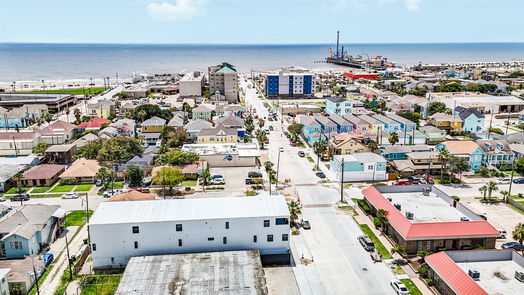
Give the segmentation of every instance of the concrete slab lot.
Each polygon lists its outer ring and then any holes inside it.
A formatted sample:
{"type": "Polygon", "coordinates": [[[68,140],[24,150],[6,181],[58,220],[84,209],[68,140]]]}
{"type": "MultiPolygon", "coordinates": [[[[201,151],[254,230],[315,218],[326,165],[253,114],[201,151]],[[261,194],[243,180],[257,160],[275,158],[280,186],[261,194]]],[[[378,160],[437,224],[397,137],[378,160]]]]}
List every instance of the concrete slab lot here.
{"type": "Polygon", "coordinates": [[[333,204],[339,199],[339,192],[331,188],[319,186],[312,187],[306,186],[296,187],[304,206],[302,212],[304,218],[308,218],[312,226],[311,230],[301,230],[301,236],[291,236],[291,241],[297,252],[292,255],[300,257],[303,253],[309,259],[313,258],[314,262],[307,266],[297,265],[294,270],[297,277],[297,282],[302,294],[395,294],[388,282],[395,277],[384,263],[373,263],[368,252],[364,250],[356,238],[363,233],[352,217],[346,214],[337,214],[335,207],[326,207],[327,204],[333,204]],[[299,269],[304,267],[306,271],[299,269]]]}
{"type": "Polygon", "coordinates": [[[245,191],[251,187],[245,184],[245,180],[248,176],[249,171],[261,171],[256,167],[220,167],[216,168],[210,168],[211,175],[219,174],[223,176],[225,180],[225,187],[224,191],[228,193],[232,193],[234,195],[244,195],[245,191]]]}

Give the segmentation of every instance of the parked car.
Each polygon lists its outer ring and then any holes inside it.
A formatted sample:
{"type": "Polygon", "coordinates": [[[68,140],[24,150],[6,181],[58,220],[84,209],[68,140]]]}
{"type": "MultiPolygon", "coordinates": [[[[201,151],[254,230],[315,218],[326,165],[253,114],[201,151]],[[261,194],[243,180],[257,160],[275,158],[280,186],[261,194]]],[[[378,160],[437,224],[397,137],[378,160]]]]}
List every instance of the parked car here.
{"type": "Polygon", "coordinates": [[[44,263],[45,268],[46,267],[50,265],[54,259],[54,255],[51,253],[47,253],[43,255],[42,254],[42,259],[44,263]]]}
{"type": "Polygon", "coordinates": [[[221,175],[217,174],[213,175],[212,174],[212,179],[217,178],[225,178],[221,175]]]}
{"type": "Polygon", "coordinates": [[[320,178],[324,178],[327,176],[322,172],[316,172],[315,175],[320,178]]]}
{"type": "Polygon", "coordinates": [[[96,186],[98,187],[102,186],[103,182],[101,179],[97,179],[95,183],[96,186]]]}
{"type": "Polygon", "coordinates": [[[358,239],[361,244],[364,248],[365,250],[369,251],[373,251],[375,248],[375,246],[371,239],[366,235],[362,235],[358,237],[358,239]]]}
{"type": "Polygon", "coordinates": [[[390,281],[390,284],[393,288],[396,293],[396,294],[403,295],[408,295],[410,294],[409,291],[404,284],[400,281],[396,279],[394,279],[390,281]]]}
{"type": "Polygon", "coordinates": [[[247,185],[251,185],[255,184],[255,183],[252,178],[249,178],[245,179],[245,184],[247,185]]]}
{"type": "Polygon", "coordinates": [[[497,184],[510,184],[511,181],[510,178],[501,178],[497,179],[497,184]]]}
{"type": "Polygon", "coordinates": [[[305,157],[305,152],[303,151],[299,151],[298,153],[299,157],[305,157]]]}
{"type": "Polygon", "coordinates": [[[209,183],[209,184],[214,185],[224,185],[225,183],[225,182],[224,178],[213,178],[209,183]]]}
{"type": "Polygon", "coordinates": [[[303,229],[307,229],[307,230],[311,229],[311,226],[309,221],[305,219],[303,221],[302,219],[301,225],[302,223],[302,227],[303,229]]]}
{"type": "Polygon", "coordinates": [[[123,191],[121,189],[117,189],[113,190],[109,189],[103,192],[103,196],[104,198],[108,198],[114,195],[121,194],[123,191]]]}
{"type": "Polygon", "coordinates": [[[64,199],[75,199],[79,197],[78,193],[70,192],[71,193],[67,193],[63,194],[61,198],[64,199]]]}
{"type": "Polygon", "coordinates": [[[11,198],[12,203],[14,201],[28,201],[30,199],[30,195],[26,193],[22,193],[24,194],[19,194],[12,197],[11,198]]]}
{"type": "Polygon", "coordinates": [[[143,193],[150,193],[150,189],[148,188],[137,187],[138,188],[133,189],[135,190],[143,193]]]}
{"type": "Polygon", "coordinates": [[[409,176],[408,179],[412,184],[420,184],[421,182],[421,178],[413,176],[409,176]]]}
{"type": "Polygon", "coordinates": [[[293,141],[290,142],[290,145],[293,147],[297,147],[298,145],[298,143],[297,142],[293,140],[293,141]]]}
{"type": "Polygon", "coordinates": [[[524,183],[524,178],[515,178],[513,181],[513,183],[517,184],[521,184],[524,183]]]}
{"type": "Polygon", "coordinates": [[[501,228],[497,228],[497,229],[499,232],[499,237],[497,238],[501,239],[505,239],[507,235],[506,230],[501,228]]]}
{"type": "Polygon", "coordinates": [[[514,242],[516,241],[512,242],[508,242],[501,245],[502,248],[505,249],[513,249],[518,251],[524,249],[524,246],[518,242],[514,242]]]}
{"type": "Polygon", "coordinates": [[[0,202],[2,202],[6,201],[6,197],[4,196],[0,196],[0,202]]]}
{"type": "Polygon", "coordinates": [[[270,125],[268,128],[270,131],[274,131],[274,127],[270,125]]]}
{"type": "Polygon", "coordinates": [[[411,185],[413,184],[409,181],[405,179],[400,179],[396,181],[393,185],[411,185]]]}
{"type": "Polygon", "coordinates": [[[270,129],[265,129],[264,131],[268,136],[270,133],[270,129]]]}
{"type": "Polygon", "coordinates": [[[143,178],[142,182],[144,185],[148,185],[151,184],[152,180],[152,177],[150,176],[143,178]]]}
{"type": "Polygon", "coordinates": [[[258,178],[263,177],[262,173],[257,171],[252,171],[248,172],[248,177],[251,178],[258,178]]]}

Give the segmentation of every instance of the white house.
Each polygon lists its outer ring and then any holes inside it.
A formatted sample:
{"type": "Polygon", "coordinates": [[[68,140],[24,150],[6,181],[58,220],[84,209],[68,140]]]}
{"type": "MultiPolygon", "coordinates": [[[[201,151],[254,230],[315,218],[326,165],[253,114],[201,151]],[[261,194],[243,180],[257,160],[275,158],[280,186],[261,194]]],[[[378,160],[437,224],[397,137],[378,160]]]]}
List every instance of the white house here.
{"type": "Polygon", "coordinates": [[[257,196],[255,197],[239,197],[161,200],[125,202],[102,202],[89,222],[93,263],[94,268],[124,267],[132,256],[239,250],[258,250],[266,263],[289,263],[289,236],[290,232],[289,219],[290,215],[284,196],[257,196]]]}

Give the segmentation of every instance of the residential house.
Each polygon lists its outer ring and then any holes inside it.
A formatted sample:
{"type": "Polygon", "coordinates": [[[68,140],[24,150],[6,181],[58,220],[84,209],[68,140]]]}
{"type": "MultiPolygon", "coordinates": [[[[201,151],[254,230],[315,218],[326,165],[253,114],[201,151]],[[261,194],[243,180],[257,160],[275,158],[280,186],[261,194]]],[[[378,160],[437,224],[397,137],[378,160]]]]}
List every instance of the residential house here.
{"type": "Polygon", "coordinates": [[[328,142],[329,148],[333,155],[345,155],[359,153],[368,152],[372,151],[364,144],[363,145],[363,140],[362,136],[354,134],[348,133],[341,133],[333,136],[328,142]]]}
{"type": "Polygon", "coordinates": [[[58,120],[46,127],[41,129],[38,131],[41,135],[40,139],[40,143],[53,144],[62,144],[72,139],[78,128],[76,125],[66,122],[58,120]]]}
{"type": "Polygon", "coordinates": [[[100,138],[109,139],[119,136],[119,131],[116,127],[110,126],[108,126],[104,128],[98,133],[98,135],[100,138]]]}
{"type": "Polygon", "coordinates": [[[151,193],[143,193],[135,190],[131,190],[129,191],[124,193],[111,196],[107,201],[108,202],[112,202],[131,201],[138,201],[155,200],[155,194],[151,193]]]}
{"type": "Polygon", "coordinates": [[[218,124],[215,128],[203,129],[198,133],[197,138],[197,143],[201,144],[216,143],[238,143],[238,136],[236,128],[230,128],[223,126],[225,125],[218,124]]]}
{"type": "Polygon", "coordinates": [[[358,134],[363,134],[368,132],[368,129],[369,125],[367,122],[352,114],[347,114],[343,116],[344,119],[349,122],[352,126],[352,132],[358,134]]]}
{"type": "Polygon", "coordinates": [[[401,160],[394,160],[390,162],[393,167],[398,171],[401,177],[405,177],[417,175],[427,175],[429,171],[429,175],[439,175],[442,168],[441,162],[438,156],[440,152],[430,151],[425,151],[421,152],[414,152],[405,154],[407,159],[401,160]]]}
{"type": "Polygon", "coordinates": [[[436,113],[428,117],[428,124],[435,126],[448,132],[459,133],[462,131],[462,120],[460,116],[456,115],[450,115],[443,113],[436,113]]]}
{"type": "Polygon", "coordinates": [[[427,136],[428,140],[427,141],[428,144],[437,144],[441,142],[446,140],[446,131],[430,125],[426,125],[428,126],[418,127],[420,128],[418,130],[422,133],[427,136]]]}
{"type": "Polygon", "coordinates": [[[412,153],[428,152],[433,150],[431,146],[425,145],[390,145],[386,146],[380,146],[381,155],[389,161],[396,160],[403,160],[407,159],[407,154],[412,153]]]}
{"type": "Polygon", "coordinates": [[[9,157],[0,157],[0,167],[2,167],[5,165],[23,165],[29,167],[35,166],[36,165],[41,161],[42,157],[34,154],[31,154],[27,156],[9,157]]]}
{"type": "Polygon", "coordinates": [[[7,295],[28,294],[31,290],[35,283],[35,277],[34,272],[36,269],[37,277],[44,273],[45,266],[42,258],[38,256],[28,256],[22,259],[0,259],[0,268],[10,270],[7,276],[7,281],[12,293],[6,293],[7,295]]]}
{"type": "Polygon", "coordinates": [[[120,136],[124,136],[131,137],[135,138],[136,134],[136,124],[135,120],[131,119],[124,118],[109,124],[110,127],[113,127],[117,129],[120,136]]]}
{"type": "Polygon", "coordinates": [[[337,133],[341,133],[352,132],[353,130],[353,124],[349,122],[342,117],[336,114],[334,114],[329,116],[329,119],[337,125],[337,133]]]}
{"type": "Polygon", "coordinates": [[[58,164],[68,164],[73,162],[74,157],[76,150],[76,144],[63,144],[61,145],[53,145],[48,148],[44,153],[44,158],[47,163],[58,164]]]}
{"type": "Polygon", "coordinates": [[[91,103],[87,105],[87,115],[90,116],[105,118],[107,119],[115,115],[115,103],[107,100],[101,100],[99,101],[91,104],[91,103]]]}
{"type": "Polygon", "coordinates": [[[368,124],[368,132],[373,133],[384,132],[385,127],[383,122],[380,121],[368,115],[360,115],[359,118],[364,121],[368,124]]]}
{"type": "Polygon", "coordinates": [[[2,169],[0,169],[0,192],[4,192],[8,191],[11,187],[15,187],[16,186],[16,182],[12,180],[12,177],[17,174],[25,170],[26,166],[25,165],[15,164],[3,164],[1,165],[2,169]]]}
{"type": "Polygon", "coordinates": [[[34,255],[38,255],[43,249],[57,238],[65,221],[65,211],[61,209],[59,205],[29,204],[25,204],[14,209],[0,219],[0,255],[9,259],[18,258],[34,255]]]}
{"type": "Polygon", "coordinates": [[[96,175],[101,167],[98,162],[99,161],[94,160],[90,160],[83,158],[76,160],[68,169],[59,176],[60,179],[71,183],[94,183],[96,180],[96,175]]]}
{"type": "Polygon", "coordinates": [[[416,123],[401,116],[396,114],[387,114],[387,117],[399,123],[400,123],[400,130],[406,132],[411,132],[415,129],[417,128],[417,123],[416,123]]]}
{"type": "Polygon", "coordinates": [[[327,97],[325,101],[326,105],[325,112],[330,115],[336,114],[340,116],[343,116],[347,114],[351,114],[352,113],[353,105],[353,101],[342,97],[327,97]]]}
{"type": "MultiPolygon", "coordinates": [[[[427,143],[427,136],[417,130],[414,129],[410,132],[398,132],[396,133],[398,137],[398,142],[394,145],[423,145],[427,143]]],[[[379,130],[379,133],[369,133],[363,134],[365,140],[371,140],[376,141],[380,145],[393,145],[389,140],[391,136],[390,133],[379,130]]]]}
{"type": "Polygon", "coordinates": [[[212,119],[212,116],[213,110],[209,107],[205,105],[201,105],[197,107],[192,109],[192,119],[195,120],[197,119],[206,120],[208,121],[212,119]]]}
{"type": "Polygon", "coordinates": [[[141,123],[140,131],[138,133],[138,139],[149,144],[155,144],[160,138],[163,130],[167,120],[155,116],[146,120],[141,123]]]}
{"type": "Polygon", "coordinates": [[[184,126],[184,130],[188,133],[188,139],[191,140],[196,140],[197,136],[198,133],[203,129],[207,129],[212,128],[213,125],[209,122],[205,120],[200,119],[196,119],[189,122],[184,126]]]}
{"type": "Polygon", "coordinates": [[[515,155],[507,141],[501,140],[476,140],[477,143],[484,153],[483,161],[483,165],[489,168],[500,168],[504,164],[510,166],[514,159],[515,155]]]}
{"type": "Polygon", "coordinates": [[[302,131],[302,133],[304,137],[307,141],[309,145],[313,145],[312,144],[320,139],[321,125],[319,122],[312,117],[308,116],[303,116],[300,118],[300,122],[303,126],[302,131]]]}
{"type": "Polygon", "coordinates": [[[384,125],[384,130],[389,133],[397,132],[397,134],[400,130],[400,123],[383,115],[379,114],[373,116],[374,119],[379,121],[383,123],[384,125]]]}
{"type": "Polygon", "coordinates": [[[201,160],[199,160],[199,161],[179,167],[185,179],[194,179],[196,180],[200,174],[204,171],[208,169],[208,165],[207,161],[201,160]]]}
{"type": "Polygon", "coordinates": [[[330,171],[335,173],[337,180],[345,182],[366,181],[383,181],[387,179],[386,166],[387,160],[383,157],[374,153],[364,152],[366,153],[357,153],[349,155],[335,155],[330,162],[330,171]]]}
{"type": "Polygon", "coordinates": [[[435,149],[439,151],[442,149],[446,149],[452,155],[457,157],[461,157],[465,158],[468,162],[471,168],[474,172],[478,172],[482,166],[485,153],[482,149],[476,142],[472,141],[462,140],[464,141],[454,140],[447,140],[437,145],[435,149]]]}
{"type": "Polygon", "coordinates": [[[515,155],[515,159],[519,159],[523,157],[524,155],[524,144],[509,144],[510,149],[512,150],[515,155]]]}
{"type": "Polygon", "coordinates": [[[223,109],[223,116],[234,116],[242,118],[245,117],[246,111],[247,111],[245,106],[239,105],[225,105],[223,109]]]}
{"type": "Polygon", "coordinates": [[[245,124],[243,119],[239,117],[233,116],[229,115],[231,116],[227,116],[219,118],[218,118],[216,122],[225,126],[226,127],[239,129],[244,128],[245,124]]]}
{"type": "Polygon", "coordinates": [[[64,171],[66,167],[65,165],[49,164],[42,164],[31,168],[23,173],[24,178],[21,182],[23,186],[29,187],[36,186],[52,186],[59,179],[59,175],[64,171]]]}
{"type": "Polygon", "coordinates": [[[168,127],[171,127],[178,131],[182,131],[184,127],[184,119],[181,117],[177,115],[175,115],[167,124],[168,127]]]}
{"type": "Polygon", "coordinates": [[[398,115],[400,114],[409,112],[413,112],[413,107],[403,103],[398,103],[390,106],[391,112],[398,115]]]}
{"type": "Polygon", "coordinates": [[[146,154],[142,155],[135,155],[134,157],[124,164],[124,167],[127,171],[127,169],[130,165],[134,165],[139,167],[143,172],[144,170],[144,175],[148,175],[152,169],[153,165],[154,167],[154,162],[155,156],[150,154],[146,154]]]}
{"type": "Polygon", "coordinates": [[[455,112],[462,120],[462,131],[468,132],[474,134],[480,134],[485,131],[484,126],[484,120],[485,116],[479,112],[474,108],[470,108],[456,107],[455,112]]]}
{"type": "Polygon", "coordinates": [[[99,117],[93,117],[93,118],[86,122],[79,124],[77,128],[82,129],[85,131],[90,130],[99,130],[108,125],[112,122],[111,121],[107,119],[99,117]]]}
{"type": "Polygon", "coordinates": [[[46,105],[33,104],[35,105],[28,104],[30,105],[24,105],[20,107],[16,107],[8,110],[0,106],[0,128],[17,128],[24,128],[36,122],[37,119],[42,117],[48,110],[46,105]]]}
{"type": "Polygon", "coordinates": [[[86,134],[74,142],[74,143],[78,149],[79,148],[88,144],[100,138],[95,134],[93,133],[88,133],[86,134]]]}
{"type": "Polygon", "coordinates": [[[40,142],[41,133],[35,132],[2,132],[0,135],[0,156],[24,156],[32,154],[33,148],[37,146],[40,142]]]}
{"type": "Polygon", "coordinates": [[[324,116],[317,115],[317,116],[312,117],[320,124],[321,128],[320,133],[329,138],[332,134],[336,134],[338,126],[335,123],[324,116]]]}

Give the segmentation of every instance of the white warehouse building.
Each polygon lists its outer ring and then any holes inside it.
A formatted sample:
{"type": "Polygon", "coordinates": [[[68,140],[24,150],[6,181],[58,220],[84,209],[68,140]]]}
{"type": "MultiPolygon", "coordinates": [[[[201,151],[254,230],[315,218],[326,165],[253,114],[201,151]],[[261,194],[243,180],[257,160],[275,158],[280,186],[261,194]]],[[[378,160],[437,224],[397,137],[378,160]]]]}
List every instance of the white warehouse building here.
{"type": "Polygon", "coordinates": [[[132,256],[150,255],[240,250],[259,250],[264,264],[288,264],[290,260],[289,239],[290,231],[288,206],[283,196],[256,196],[254,197],[236,197],[218,198],[159,200],[123,202],[102,202],[93,215],[89,223],[93,264],[94,269],[123,268],[132,256]]]}

